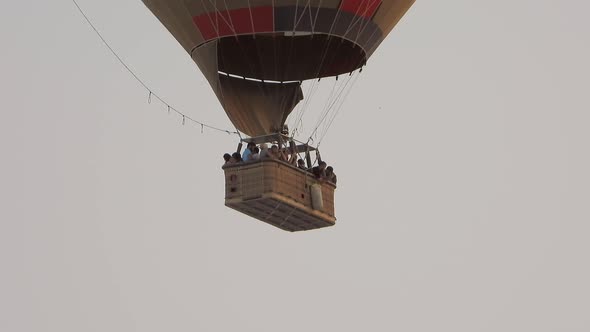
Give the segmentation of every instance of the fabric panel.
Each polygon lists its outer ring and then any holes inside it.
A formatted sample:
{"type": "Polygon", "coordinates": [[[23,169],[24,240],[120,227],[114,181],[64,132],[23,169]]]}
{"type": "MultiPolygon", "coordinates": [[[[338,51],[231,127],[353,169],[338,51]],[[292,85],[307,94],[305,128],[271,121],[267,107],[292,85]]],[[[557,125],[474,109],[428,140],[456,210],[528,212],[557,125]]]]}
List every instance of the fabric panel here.
{"type": "Polygon", "coordinates": [[[373,20],[379,27],[382,32],[383,37],[379,38],[373,38],[372,44],[371,48],[367,49],[368,57],[372,55],[385,38],[399,22],[416,0],[383,0],[382,4],[374,16],[373,20]]]}
{"type": "Polygon", "coordinates": [[[209,82],[217,94],[218,68],[218,41],[213,41],[193,50],[191,55],[193,59],[205,77],[209,82]]]}
{"type": "Polygon", "coordinates": [[[347,12],[352,13],[356,16],[360,16],[369,19],[371,18],[381,3],[381,0],[342,0],[341,10],[347,12]]]}
{"type": "Polygon", "coordinates": [[[255,39],[251,36],[227,37],[219,40],[218,58],[219,70],[231,74],[252,78],[277,81],[297,81],[337,75],[351,72],[363,64],[366,59],[363,50],[351,42],[327,35],[310,36],[258,35],[255,39]]]}
{"type": "Polygon", "coordinates": [[[222,104],[226,113],[234,125],[242,132],[252,137],[270,134],[280,131],[287,117],[298,103],[304,98],[299,83],[279,84],[264,83],[220,75],[219,80],[220,92],[222,104]]]}
{"type": "Polygon", "coordinates": [[[194,26],[192,17],[181,1],[142,0],[148,9],[152,12],[183,47],[188,53],[195,47],[204,42],[204,38],[195,26],[194,26]]]}
{"type": "Polygon", "coordinates": [[[193,18],[196,25],[203,36],[207,40],[228,36],[268,32],[274,31],[273,18],[273,11],[271,6],[264,7],[246,8],[232,9],[234,10],[202,14],[193,18]]]}

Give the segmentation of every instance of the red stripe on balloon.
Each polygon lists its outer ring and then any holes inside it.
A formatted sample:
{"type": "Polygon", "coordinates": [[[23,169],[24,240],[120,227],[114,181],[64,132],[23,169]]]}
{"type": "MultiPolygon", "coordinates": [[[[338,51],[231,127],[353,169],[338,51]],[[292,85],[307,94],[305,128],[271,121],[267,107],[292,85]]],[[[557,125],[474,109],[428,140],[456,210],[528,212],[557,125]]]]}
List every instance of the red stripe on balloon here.
{"type": "Polygon", "coordinates": [[[357,16],[361,16],[365,18],[371,18],[374,14],[377,9],[382,2],[382,0],[343,0],[341,4],[341,10],[355,14],[357,16]]]}
{"type": "Polygon", "coordinates": [[[237,34],[249,34],[274,31],[273,12],[272,6],[264,6],[266,7],[243,8],[213,13],[206,13],[192,18],[194,22],[206,41],[221,37],[230,36],[237,34]]]}

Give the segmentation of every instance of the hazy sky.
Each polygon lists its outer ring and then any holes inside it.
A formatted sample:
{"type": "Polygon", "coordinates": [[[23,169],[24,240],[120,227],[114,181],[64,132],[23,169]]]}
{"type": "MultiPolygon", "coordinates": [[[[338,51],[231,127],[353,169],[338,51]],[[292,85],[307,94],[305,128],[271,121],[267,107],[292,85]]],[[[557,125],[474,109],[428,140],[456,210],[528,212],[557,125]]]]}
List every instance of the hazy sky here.
{"type": "MultiPolygon", "coordinates": [[[[322,145],[323,157],[333,164],[340,180],[336,196],[337,226],[307,233],[287,233],[224,208],[221,154],[236,147],[237,138],[184,125],[157,103],[147,104],[147,93],[128,75],[102,45],[70,1],[7,1],[0,12],[0,83],[2,115],[0,122],[0,332],[155,331],[398,331],[501,332],[590,331],[590,154],[589,150],[590,4],[581,0],[418,1],[370,61],[322,145]]],[[[231,127],[202,74],[179,45],[139,0],[78,0],[114,48],[154,90],[191,116],[224,127],[231,127]]]]}

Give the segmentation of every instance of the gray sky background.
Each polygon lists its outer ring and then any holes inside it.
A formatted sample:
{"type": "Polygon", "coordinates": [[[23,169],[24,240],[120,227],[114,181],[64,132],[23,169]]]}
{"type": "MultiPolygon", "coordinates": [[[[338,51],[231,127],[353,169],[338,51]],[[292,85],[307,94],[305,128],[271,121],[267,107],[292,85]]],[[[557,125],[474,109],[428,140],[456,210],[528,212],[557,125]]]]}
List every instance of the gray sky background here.
{"type": "MultiPolygon", "coordinates": [[[[184,125],[157,103],[147,104],[147,93],[120,67],[68,1],[7,1],[0,12],[1,163],[0,186],[0,331],[20,332],[45,331],[452,331],[590,331],[590,242],[590,159],[589,150],[590,4],[581,0],[418,1],[373,57],[322,145],[323,157],[333,164],[339,177],[336,227],[307,233],[289,234],[224,208],[221,154],[235,148],[237,138],[184,125]]],[[[195,64],[139,0],[78,1],[128,64],[158,93],[176,107],[208,123],[232,128],[195,64]]]]}

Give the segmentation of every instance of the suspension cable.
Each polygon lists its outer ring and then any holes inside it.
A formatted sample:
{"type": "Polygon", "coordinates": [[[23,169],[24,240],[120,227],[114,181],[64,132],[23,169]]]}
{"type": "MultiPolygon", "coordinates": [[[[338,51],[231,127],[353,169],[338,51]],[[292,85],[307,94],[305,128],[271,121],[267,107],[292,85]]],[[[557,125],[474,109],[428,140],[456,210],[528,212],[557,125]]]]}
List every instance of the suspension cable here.
{"type": "Polygon", "coordinates": [[[112,54],[124,68],[149,94],[148,101],[151,102],[152,97],[160,101],[163,105],[167,107],[168,112],[172,111],[181,116],[183,120],[183,124],[185,124],[186,120],[190,121],[196,124],[200,125],[201,129],[206,128],[216,131],[239,135],[239,131],[232,131],[213,126],[197,120],[180,111],[168,103],[151,89],[123,60],[102,35],[83,10],[79,5],[76,0],[72,0],[78,11],[100,39],[104,45],[112,54]]]}
{"type": "Polygon", "coordinates": [[[343,107],[344,103],[346,99],[350,93],[356,82],[360,76],[360,72],[359,72],[352,81],[352,83],[347,91],[342,98],[339,105],[334,113],[331,118],[326,128],[322,134],[317,144],[317,146],[318,150],[320,146],[323,141],[324,138],[328,132],[332,125],[332,124],[339,113],[343,107]]]}

